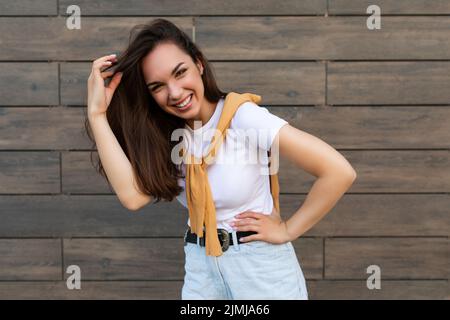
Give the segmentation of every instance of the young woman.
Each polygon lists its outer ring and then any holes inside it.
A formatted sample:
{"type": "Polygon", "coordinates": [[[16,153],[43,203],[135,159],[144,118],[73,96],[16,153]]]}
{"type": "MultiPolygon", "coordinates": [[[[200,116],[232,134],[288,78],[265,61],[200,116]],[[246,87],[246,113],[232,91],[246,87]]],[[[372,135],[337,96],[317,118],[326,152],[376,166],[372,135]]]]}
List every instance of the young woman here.
{"type": "MultiPolygon", "coordinates": [[[[120,58],[113,55],[104,56],[94,61],[88,81],[88,105],[85,125],[89,136],[95,144],[99,155],[98,170],[110,183],[123,206],[134,212],[150,202],[171,201],[175,198],[187,207],[185,184],[185,165],[173,162],[173,151],[180,142],[172,139],[172,133],[176,130],[184,129],[187,137],[194,137],[197,133],[216,128],[223,111],[225,99],[229,94],[218,89],[211,66],[199,49],[184,32],[168,20],[156,19],[151,24],[135,26],[137,32],[120,58]],[[116,69],[106,71],[112,65],[116,69]],[[110,80],[106,87],[104,80],[110,80]]],[[[289,125],[287,121],[260,107],[254,100],[243,103],[234,114],[229,129],[267,130],[267,137],[252,144],[238,143],[234,151],[241,160],[250,154],[262,150],[263,154],[277,144],[281,155],[317,178],[301,207],[284,222],[274,207],[268,174],[261,174],[261,164],[236,161],[232,164],[213,163],[208,166],[208,179],[215,206],[218,232],[228,240],[229,245],[220,256],[207,256],[203,239],[190,232],[190,219],[185,236],[185,276],[181,299],[308,299],[304,276],[291,242],[301,236],[321,219],[350,187],[357,176],[355,171],[342,155],[320,139],[289,125]]],[[[195,140],[190,150],[200,157],[204,155],[211,140],[195,140]]],[[[227,138],[219,151],[225,158],[230,156],[228,144],[236,143],[239,135],[227,133],[227,138]]]]}

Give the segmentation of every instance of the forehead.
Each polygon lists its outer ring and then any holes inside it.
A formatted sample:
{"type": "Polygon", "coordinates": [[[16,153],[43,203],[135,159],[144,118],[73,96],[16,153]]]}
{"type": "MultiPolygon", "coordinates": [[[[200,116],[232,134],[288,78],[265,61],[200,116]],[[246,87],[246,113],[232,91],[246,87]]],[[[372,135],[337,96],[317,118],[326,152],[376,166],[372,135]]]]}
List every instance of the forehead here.
{"type": "Polygon", "coordinates": [[[157,81],[162,80],[170,76],[173,69],[179,63],[183,61],[188,64],[190,61],[190,57],[175,45],[170,43],[158,44],[149,54],[147,54],[143,59],[142,64],[143,72],[147,82],[152,81],[157,81]]]}

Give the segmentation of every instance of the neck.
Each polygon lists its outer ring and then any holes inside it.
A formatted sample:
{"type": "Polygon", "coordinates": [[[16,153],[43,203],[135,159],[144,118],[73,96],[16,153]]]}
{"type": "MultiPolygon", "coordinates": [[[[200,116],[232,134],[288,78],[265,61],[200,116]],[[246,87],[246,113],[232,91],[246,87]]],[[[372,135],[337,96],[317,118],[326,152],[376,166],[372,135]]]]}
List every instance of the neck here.
{"type": "Polygon", "coordinates": [[[204,98],[204,103],[200,106],[200,110],[198,114],[193,118],[191,119],[187,119],[186,122],[192,130],[193,128],[194,130],[194,121],[201,121],[201,126],[205,125],[211,118],[217,106],[217,103],[212,103],[205,99],[204,98]]]}

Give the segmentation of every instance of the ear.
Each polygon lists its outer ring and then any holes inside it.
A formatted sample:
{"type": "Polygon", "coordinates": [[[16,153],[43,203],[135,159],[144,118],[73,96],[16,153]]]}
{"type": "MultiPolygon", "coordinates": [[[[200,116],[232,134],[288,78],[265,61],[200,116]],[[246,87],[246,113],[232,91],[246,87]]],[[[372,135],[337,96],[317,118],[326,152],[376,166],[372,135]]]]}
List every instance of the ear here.
{"type": "Polygon", "coordinates": [[[202,64],[199,60],[197,63],[197,68],[199,69],[201,76],[203,73],[204,69],[202,64]]]}

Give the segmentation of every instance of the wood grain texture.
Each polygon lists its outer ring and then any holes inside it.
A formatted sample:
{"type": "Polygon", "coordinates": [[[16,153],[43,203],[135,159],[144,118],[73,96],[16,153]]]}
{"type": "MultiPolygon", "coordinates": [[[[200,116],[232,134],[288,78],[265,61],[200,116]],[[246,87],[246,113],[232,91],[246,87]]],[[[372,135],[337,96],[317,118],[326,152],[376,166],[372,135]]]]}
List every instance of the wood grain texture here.
{"type": "MultiPolygon", "coordinates": [[[[188,210],[176,201],[148,205],[136,212],[130,211],[123,207],[115,195],[93,195],[0,195],[0,205],[2,209],[2,224],[0,224],[0,237],[42,237],[46,236],[67,238],[78,237],[106,237],[110,238],[135,237],[182,237],[188,220],[188,210]]],[[[448,210],[450,206],[450,196],[445,194],[348,194],[315,226],[302,236],[308,237],[353,236],[448,236],[450,221],[448,210]]],[[[282,194],[280,200],[282,217],[288,219],[304,201],[306,196],[302,194],[282,194]]]]}
{"type": "MultiPolygon", "coordinates": [[[[0,45],[0,60],[12,60],[16,61],[23,60],[53,60],[62,61],[66,60],[79,61],[92,61],[98,58],[109,54],[122,52],[128,44],[131,30],[133,26],[150,22],[155,17],[124,17],[113,19],[106,17],[87,17],[81,16],[80,29],[69,29],[66,25],[66,18],[62,17],[49,18],[39,17],[14,18],[10,17],[0,18],[0,29],[3,33],[0,45]]],[[[175,23],[190,36],[192,36],[192,19],[187,17],[170,18],[175,23]]]]}
{"type": "Polygon", "coordinates": [[[60,161],[58,152],[17,152],[0,152],[0,193],[13,194],[35,193],[39,194],[46,193],[57,193],[61,192],[60,187],[60,161]]]}
{"type": "Polygon", "coordinates": [[[447,280],[449,275],[448,262],[448,253],[449,243],[448,238],[352,238],[325,238],[325,279],[368,279],[367,268],[371,265],[377,265],[381,269],[381,279],[423,279],[427,280],[438,279],[447,280]]]}
{"type": "MultiPolygon", "coordinates": [[[[20,63],[0,62],[0,93],[0,106],[11,105],[57,105],[59,102],[58,92],[59,88],[58,79],[58,67],[56,63],[20,63]]],[[[0,52],[4,51],[0,48],[0,52]]]]}
{"type": "Polygon", "coordinates": [[[57,0],[41,0],[37,1],[31,0],[18,0],[14,1],[0,1],[0,16],[9,16],[32,15],[30,16],[39,15],[46,15],[46,16],[58,14],[57,9],[57,0]]]}
{"type": "Polygon", "coordinates": [[[200,17],[195,19],[196,31],[196,40],[210,59],[225,60],[237,59],[242,60],[378,60],[391,59],[395,60],[408,59],[450,59],[450,40],[448,36],[450,21],[447,17],[381,17],[381,29],[371,30],[367,28],[367,15],[359,17],[300,17],[296,16],[288,17],[200,17]]]}
{"type": "Polygon", "coordinates": [[[183,16],[188,15],[262,15],[281,15],[324,14],[326,9],[326,0],[306,0],[298,1],[292,0],[284,1],[280,3],[269,0],[249,0],[244,2],[235,0],[223,2],[224,1],[178,0],[165,1],[163,6],[159,0],[135,0],[131,3],[118,0],[99,0],[94,3],[88,0],[60,0],[60,15],[66,14],[66,7],[73,4],[80,6],[84,15],[112,15],[116,16],[127,15],[179,15],[183,16]]]}
{"type": "Polygon", "coordinates": [[[450,104],[450,92],[448,88],[450,84],[450,61],[430,61],[427,62],[328,62],[327,93],[327,101],[329,105],[386,104],[399,104],[403,105],[420,104],[450,104]]]}
{"type": "Polygon", "coordinates": [[[366,15],[366,10],[369,5],[375,4],[379,6],[381,10],[381,14],[400,14],[404,15],[409,14],[435,14],[437,15],[450,14],[450,3],[445,0],[379,0],[375,2],[368,0],[360,0],[356,1],[350,0],[328,0],[328,10],[329,14],[355,14],[366,15]]]}
{"type": "Polygon", "coordinates": [[[381,283],[381,289],[368,290],[365,280],[352,280],[348,281],[344,280],[331,280],[309,281],[308,286],[309,294],[311,299],[320,300],[445,300],[449,299],[448,281],[444,280],[386,280],[382,278],[381,283]]]}
{"type": "MultiPolygon", "coordinates": [[[[450,173],[448,169],[450,162],[450,150],[375,150],[355,151],[341,150],[340,152],[351,164],[359,176],[347,192],[352,193],[397,193],[411,193],[450,192],[450,173]]],[[[280,158],[280,165],[279,176],[281,193],[291,193],[308,192],[316,177],[297,167],[284,158],[280,158]]]]}
{"type": "Polygon", "coordinates": [[[27,280],[62,280],[61,239],[0,239],[0,281],[6,280],[10,281],[27,280]]]}

